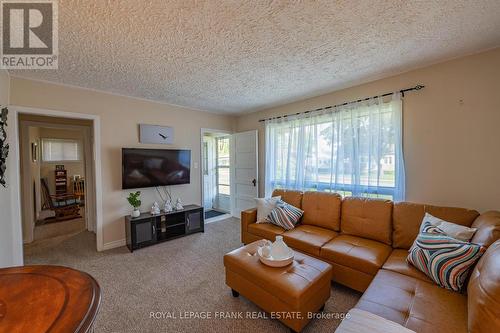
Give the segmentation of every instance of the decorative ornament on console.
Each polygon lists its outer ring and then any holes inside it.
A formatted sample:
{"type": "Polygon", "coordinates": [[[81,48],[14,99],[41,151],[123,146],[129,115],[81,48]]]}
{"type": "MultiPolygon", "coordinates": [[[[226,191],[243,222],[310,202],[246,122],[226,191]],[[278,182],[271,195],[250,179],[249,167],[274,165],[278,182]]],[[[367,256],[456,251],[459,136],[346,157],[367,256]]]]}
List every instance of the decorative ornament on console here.
{"type": "Polygon", "coordinates": [[[151,214],[154,215],[159,215],[161,212],[159,205],[156,201],[155,201],[152,207],[151,208],[151,214]]]}
{"type": "Polygon", "coordinates": [[[180,198],[178,198],[176,202],[175,209],[178,210],[183,210],[184,208],[183,206],[180,198]]]}
{"type": "Polygon", "coordinates": [[[172,212],[173,210],[173,208],[172,203],[170,199],[166,200],[164,207],[164,211],[165,213],[172,212]]]}

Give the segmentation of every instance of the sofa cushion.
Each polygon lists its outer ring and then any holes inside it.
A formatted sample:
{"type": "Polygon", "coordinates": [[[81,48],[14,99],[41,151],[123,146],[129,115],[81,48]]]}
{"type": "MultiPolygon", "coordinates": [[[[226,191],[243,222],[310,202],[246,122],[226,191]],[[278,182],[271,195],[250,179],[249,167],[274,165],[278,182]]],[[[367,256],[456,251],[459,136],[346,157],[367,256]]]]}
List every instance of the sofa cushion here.
{"type": "Polygon", "coordinates": [[[335,333],[360,333],[364,332],[377,333],[417,333],[399,324],[369,312],[356,308],[352,308],[346,316],[346,320],[342,320],[335,333]]]}
{"type": "Polygon", "coordinates": [[[470,227],[473,222],[479,215],[478,211],[461,208],[443,207],[404,202],[394,203],[393,214],[393,233],[392,238],[393,242],[392,246],[395,248],[409,249],[412,245],[419,232],[422,221],[426,212],[438,218],[454,223],[470,227]]]}
{"type": "Polygon", "coordinates": [[[304,211],[304,215],[301,222],[304,224],[312,225],[325,228],[336,231],[340,231],[340,220],[342,199],[340,195],[335,193],[319,192],[304,192],[302,200],[302,208],[304,211]]]}
{"type": "Polygon", "coordinates": [[[284,229],[273,224],[267,223],[262,223],[260,224],[254,223],[248,225],[248,232],[252,234],[256,235],[269,240],[274,241],[276,235],[280,235],[284,233],[285,231],[284,229]]]}
{"type": "Polygon", "coordinates": [[[468,286],[468,326],[469,332],[500,332],[500,240],[497,241],[491,245],[476,266],[470,278],[468,286]]]}
{"type": "Polygon", "coordinates": [[[478,228],[471,241],[471,242],[482,245],[488,247],[497,240],[500,239],[500,212],[496,211],[490,211],[480,215],[473,223],[471,227],[478,228]]]}
{"type": "Polygon", "coordinates": [[[395,272],[399,273],[431,283],[433,283],[432,280],[423,273],[407,262],[408,251],[403,249],[394,249],[391,253],[382,267],[384,269],[395,272]]]}
{"type": "Polygon", "coordinates": [[[380,242],[354,236],[346,235],[340,235],[327,243],[321,248],[320,257],[324,258],[327,260],[374,276],[378,270],[384,263],[386,259],[391,253],[391,247],[380,242]]]}
{"type": "Polygon", "coordinates": [[[436,332],[445,333],[467,333],[467,299],[465,295],[442,288],[434,284],[387,270],[381,268],[355,307],[375,314],[400,324],[418,333],[432,333],[436,332]]]}
{"type": "Polygon", "coordinates": [[[360,198],[358,197],[347,197],[342,201],[341,224],[341,229],[342,233],[357,236],[382,242],[391,246],[392,220],[392,201],[388,200],[360,198]]]}
{"type": "Polygon", "coordinates": [[[320,252],[320,248],[326,243],[338,235],[338,233],[324,228],[308,225],[299,225],[294,230],[286,231],[283,235],[284,240],[287,245],[297,250],[317,256],[319,256],[320,252]]]}
{"type": "Polygon", "coordinates": [[[303,192],[301,191],[292,190],[280,189],[275,189],[273,192],[272,197],[279,196],[281,196],[281,199],[291,205],[302,209],[302,200],[303,192]]]}
{"type": "Polygon", "coordinates": [[[327,260],[323,258],[323,259],[331,264],[334,272],[333,277],[333,281],[343,285],[360,292],[363,292],[367,289],[374,277],[374,275],[365,273],[355,269],[327,260]]]}

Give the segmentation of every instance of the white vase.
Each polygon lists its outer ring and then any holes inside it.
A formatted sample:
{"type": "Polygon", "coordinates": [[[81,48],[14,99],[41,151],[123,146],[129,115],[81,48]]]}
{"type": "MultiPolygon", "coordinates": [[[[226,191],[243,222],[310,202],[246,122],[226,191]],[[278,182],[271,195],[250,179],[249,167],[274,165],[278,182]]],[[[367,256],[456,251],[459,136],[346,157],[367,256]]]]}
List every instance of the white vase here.
{"type": "Polygon", "coordinates": [[[132,212],[131,216],[135,218],[140,216],[140,212],[138,208],[134,208],[134,210],[132,212]]]}
{"type": "Polygon", "coordinates": [[[271,256],[276,260],[280,260],[288,257],[291,255],[291,251],[287,245],[285,243],[282,236],[276,236],[276,241],[272,244],[271,249],[271,256]]]}

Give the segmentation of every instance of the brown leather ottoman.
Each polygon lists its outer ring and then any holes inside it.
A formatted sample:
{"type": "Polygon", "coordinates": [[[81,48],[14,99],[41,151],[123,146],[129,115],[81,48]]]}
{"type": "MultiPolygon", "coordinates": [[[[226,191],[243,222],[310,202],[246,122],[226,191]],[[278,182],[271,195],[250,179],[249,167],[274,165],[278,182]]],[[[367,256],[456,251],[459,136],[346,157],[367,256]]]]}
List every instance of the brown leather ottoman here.
{"type": "Polygon", "coordinates": [[[279,268],[268,267],[260,262],[257,252],[258,247],[263,244],[262,240],[251,243],[224,255],[224,263],[226,270],[226,283],[232,290],[235,297],[241,294],[267,312],[271,314],[271,318],[278,319],[293,330],[299,332],[309,323],[308,313],[315,312],[323,310],[323,306],[330,296],[332,272],[332,267],[327,263],[295,251],[295,257],[293,263],[285,267],[279,268]]]}

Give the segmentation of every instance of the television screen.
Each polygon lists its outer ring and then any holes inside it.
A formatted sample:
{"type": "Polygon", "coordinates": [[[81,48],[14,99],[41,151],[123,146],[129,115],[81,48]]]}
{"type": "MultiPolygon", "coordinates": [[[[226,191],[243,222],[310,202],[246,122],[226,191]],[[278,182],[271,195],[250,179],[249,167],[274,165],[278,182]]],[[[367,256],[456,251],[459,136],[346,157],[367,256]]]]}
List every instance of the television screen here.
{"type": "Polygon", "coordinates": [[[132,148],[122,148],[122,188],[126,189],[150,187],[169,185],[187,184],[190,183],[190,174],[191,150],[142,149],[132,148]]]}

